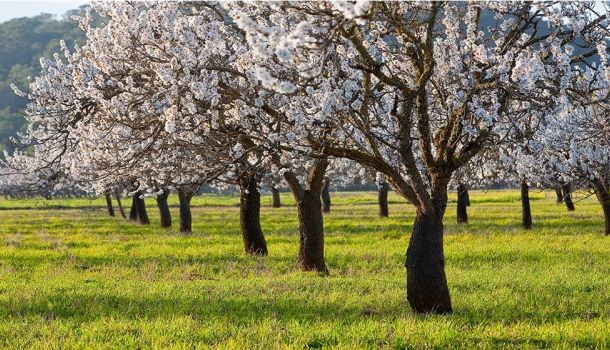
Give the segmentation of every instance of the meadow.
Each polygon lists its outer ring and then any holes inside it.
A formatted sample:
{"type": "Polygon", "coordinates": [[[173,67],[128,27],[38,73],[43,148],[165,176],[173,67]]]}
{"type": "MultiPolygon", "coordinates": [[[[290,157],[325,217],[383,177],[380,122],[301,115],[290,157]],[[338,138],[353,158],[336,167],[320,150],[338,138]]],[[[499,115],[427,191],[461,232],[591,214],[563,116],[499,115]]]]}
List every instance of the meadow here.
{"type": "Polygon", "coordinates": [[[330,275],[301,272],[297,267],[298,227],[294,202],[289,194],[282,193],[283,208],[271,208],[269,196],[264,196],[261,218],[270,253],[264,258],[244,256],[239,228],[237,196],[204,195],[193,199],[193,235],[183,236],[177,230],[177,196],[170,196],[175,229],[160,229],[154,199],[147,202],[151,226],[139,226],[119,217],[108,217],[103,199],[19,200],[0,200],[0,349],[36,348],[177,349],[208,348],[270,349],[275,348],[387,348],[392,349],[465,348],[610,348],[610,237],[604,237],[600,205],[592,197],[576,202],[576,212],[567,212],[550,193],[531,191],[534,227],[530,232],[521,229],[519,193],[515,191],[472,191],[468,225],[455,224],[455,193],[451,198],[445,221],[445,249],[447,274],[455,313],[442,316],[413,315],[406,301],[404,258],[415,210],[393,193],[390,197],[390,218],[378,218],[375,192],[333,193],[332,213],[325,215],[326,257],[330,275]]]}

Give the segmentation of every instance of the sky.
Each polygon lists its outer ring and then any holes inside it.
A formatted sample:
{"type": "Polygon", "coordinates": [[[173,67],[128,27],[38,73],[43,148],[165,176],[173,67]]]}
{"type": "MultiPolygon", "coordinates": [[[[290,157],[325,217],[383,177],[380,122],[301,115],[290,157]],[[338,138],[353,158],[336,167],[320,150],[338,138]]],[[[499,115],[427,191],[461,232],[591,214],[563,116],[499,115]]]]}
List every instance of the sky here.
{"type": "Polygon", "coordinates": [[[42,1],[38,0],[34,1],[26,0],[0,0],[0,23],[14,18],[25,17],[30,17],[35,16],[41,13],[50,13],[58,16],[59,17],[69,10],[77,8],[81,5],[89,3],[89,1],[70,0],[56,1],[42,1]]]}

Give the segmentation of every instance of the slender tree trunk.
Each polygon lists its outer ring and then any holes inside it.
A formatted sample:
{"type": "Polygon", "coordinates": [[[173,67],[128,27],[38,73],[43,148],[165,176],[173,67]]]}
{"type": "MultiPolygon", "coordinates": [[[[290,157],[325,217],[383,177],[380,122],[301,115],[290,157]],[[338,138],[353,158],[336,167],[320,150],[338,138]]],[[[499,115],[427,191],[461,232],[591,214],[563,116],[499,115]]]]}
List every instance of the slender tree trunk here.
{"type": "Polygon", "coordinates": [[[240,223],[245,253],[251,255],[267,256],[268,252],[266,243],[260,223],[260,194],[258,189],[256,176],[244,176],[239,180],[240,192],[240,223]]]}
{"type": "Polygon", "coordinates": [[[193,195],[194,194],[188,191],[178,190],[179,201],[180,203],[180,208],[179,212],[180,214],[180,232],[186,234],[192,234],[192,218],[190,204],[193,195]]]}
{"type": "Polygon", "coordinates": [[[388,202],[388,193],[389,187],[388,183],[384,181],[385,182],[382,182],[378,183],[378,196],[379,212],[379,216],[382,217],[388,217],[389,215],[388,202]]]}
{"type": "Polygon", "coordinates": [[[560,186],[556,186],[555,188],[556,198],[556,203],[558,204],[563,203],[564,200],[563,199],[562,191],[560,186]]]}
{"type": "Polygon", "coordinates": [[[468,195],[466,187],[464,184],[460,183],[457,188],[457,224],[463,223],[467,223],[468,221],[467,207],[468,203],[468,195]]]}
{"type": "Polygon", "coordinates": [[[452,312],[451,301],[444,268],[443,235],[443,229],[442,216],[431,214],[425,214],[418,210],[416,216],[410,241],[405,265],[407,270],[407,298],[412,309],[418,313],[431,313],[442,314],[452,312]]]}
{"type": "Polygon", "coordinates": [[[281,203],[279,190],[275,187],[271,187],[272,195],[272,206],[273,208],[277,208],[281,207],[281,203]]]}
{"type": "Polygon", "coordinates": [[[113,207],[111,195],[109,191],[107,191],[106,193],[105,191],[105,196],[108,212],[109,216],[114,217],[115,215],[114,209],[113,207]]]}
{"type": "Polygon", "coordinates": [[[121,197],[120,193],[118,189],[115,189],[115,196],[120,213],[123,218],[126,218],[125,212],[123,207],[122,204],[121,197]]]}
{"type": "Polygon", "coordinates": [[[563,197],[565,203],[568,211],[574,211],[575,207],[571,196],[572,189],[570,184],[564,184],[560,187],[562,187],[563,197]]]}
{"type": "Polygon", "coordinates": [[[330,182],[328,178],[325,178],[323,184],[321,196],[322,198],[322,211],[326,213],[330,212],[331,208],[331,199],[329,190],[330,182]]]}
{"type": "Polygon", "coordinates": [[[521,192],[522,214],[522,222],[523,228],[528,230],[532,228],[532,218],[530,205],[529,190],[529,186],[525,180],[521,182],[521,192]]]}
{"type": "Polygon", "coordinates": [[[599,202],[601,204],[604,216],[605,225],[604,234],[606,235],[610,235],[610,198],[609,189],[605,186],[603,182],[596,178],[593,183],[594,189],[599,202]]]}
{"type": "Polygon", "coordinates": [[[160,215],[160,227],[164,228],[168,228],[172,226],[171,213],[168,204],[167,199],[170,193],[170,189],[163,189],[161,194],[157,194],[156,199],[160,215]]]}
{"type": "Polygon", "coordinates": [[[464,188],[466,200],[466,206],[468,206],[468,208],[471,204],[469,195],[469,191],[467,187],[465,186],[464,188]]]}
{"type": "Polygon", "coordinates": [[[150,223],[147,213],[145,202],[144,198],[139,198],[143,195],[142,191],[137,191],[134,197],[135,199],[135,207],[137,215],[137,222],[143,225],[149,225],[150,223]]]}
{"type": "Polygon", "coordinates": [[[138,222],[138,216],[136,208],[136,199],[135,194],[132,198],[132,204],[130,210],[129,217],[130,221],[138,222]]]}
{"type": "Polygon", "coordinates": [[[325,262],[324,253],[324,243],[323,220],[320,197],[320,193],[315,191],[305,190],[301,198],[297,199],[297,206],[299,221],[300,239],[299,260],[299,264],[302,270],[309,271],[316,271],[326,273],[328,272],[325,262]]]}

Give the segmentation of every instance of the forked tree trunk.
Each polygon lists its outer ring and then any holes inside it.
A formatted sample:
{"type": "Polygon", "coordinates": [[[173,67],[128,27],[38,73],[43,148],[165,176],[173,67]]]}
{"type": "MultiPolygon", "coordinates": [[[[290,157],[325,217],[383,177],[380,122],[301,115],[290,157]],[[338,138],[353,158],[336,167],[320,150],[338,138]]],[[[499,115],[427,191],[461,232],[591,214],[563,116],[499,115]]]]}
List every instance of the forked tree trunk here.
{"type": "Polygon", "coordinates": [[[299,260],[299,264],[302,270],[309,271],[316,271],[326,273],[328,272],[325,262],[324,253],[323,217],[321,208],[320,193],[304,189],[302,197],[297,199],[297,207],[299,222],[300,237],[299,260]]]}
{"type": "Polygon", "coordinates": [[[389,187],[388,183],[384,181],[385,182],[382,182],[378,183],[378,196],[379,212],[379,216],[382,217],[388,217],[389,215],[388,200],[388,193],[389,187]]]}
{"type": "Polygon", "coordinates": [[[407,271],[407,298],[412,309],[418,313],[431,313],[442,314],[452,312],[451,301],[444,268],[445,267],[443,247],[443,228],[442,217],[431,214],[423,214],[418,210],[415,220],[411,237],[407,251],[407,258],[405,264],[407,271]]]}
{"type": "Polygon", "coordinates": [[[132,198],[132,202],[130,210],[129,217],[130,221],[138,222],[138,217],[136,207],[136,199],[135,194],[132,198]]]}
{"type": "Polygon", "coordinates": [[[121,197],[120,193],[118,189],[115,189],[114,193],[120,213],[123,218],[126,218],[125,212],[123,207],[122,204],[121,197]]]}
{"type": "Polygon", "coordinates": [[[330,182],[328,178],[325,178],[323,184],[321,196],[322,198],[322,211],[326,213],[330,212],[331,208],[331,199],[329,190],[330,182]]]}
{"type": "Polygon", "coordinates": [[[457,193],[458,197],[457,202],[457,224],[463,223],[467,223],[468,221],[467,207],[468,203],[468,196],[467,191],[465,185],[460,183],[457,188],[457,193]]]}
{"type": "Polygon", "coordinates": [[[240,223],[245,253],[251,255],[267,256],[268,252],[266,242],[260,224],[260,195],[257,184],[257,179],[253,176],[245,176],[239,180],[240,192],[240,223]]]}
{"type": "Polygon", "coordinates": [[[160,227],[164,228],[168,228],[172,226],[171,213],[168,204],[167,199],[170,193],[170,189],[163,189],[161,193],[157,195],[156,199],[160,215],[160,227]]]}
{"type": "Polygon", "coordinates": [[[149,225],[150,223],[147,213],[145,202],[144,198],[141,198],[141,197],[143,193],[139,191],[134,195],[135,203],[135,208],[137,215],[137,219],[138,223],[145,225],[149,225]]]}
{"type": "Polygon", "coordinates": [[[561,186],[563,194],[563,199],[566,205],[568,211],[574,211],[575,207],[571,196],[572,189],[570,184],[564,184],[561,186]]]}
{"type": "Polygon", "coordinates": [[[563,203],[564,200],[563,199],[562,191],[560,186],[556,186],[555,189],[556,199],[556,203],[558,204],[563,203]]]}
{"type": "Polygon", "coordinates": [[[603,182],[597,179],[593,183],[594,189],[599,202],[601,204],[604,216],[604,220],[605,224],[604,233],[606,235],[610,235],[610,198],[609,189],[605,186],[603,182]]]}
{"type": "Polygon", "coordinates": [[[180,232],[186,234],[192,234],[192,218],[190,204],[193,194],[189,191],[178,190],[178,193],[180,205],[179,214],[180,212],[180,232]]]}
{"type": "Polygon", "coordinates": [[[114,217],[115,215],[114,209],[113,207],[111,195],[109,191],[107,191],[106,193],[105,191],[105,196],[108,212],[109,216],[114,217]]]}
{"type": "Polygon", "coordinates": [[[271,187],[272,197],[272,206],[273,208],[277,208],[281,207],[281,202],[279,190],[275,187],[271,187]]]}
{"type": "Polygon", "coordinates": [[[522,224],[523,228],[528,230],[532,228],[532,218],[530,204],[529,191],[529,187],[526,181],[521,181],[521,192],[522,214],[522,224]]]}

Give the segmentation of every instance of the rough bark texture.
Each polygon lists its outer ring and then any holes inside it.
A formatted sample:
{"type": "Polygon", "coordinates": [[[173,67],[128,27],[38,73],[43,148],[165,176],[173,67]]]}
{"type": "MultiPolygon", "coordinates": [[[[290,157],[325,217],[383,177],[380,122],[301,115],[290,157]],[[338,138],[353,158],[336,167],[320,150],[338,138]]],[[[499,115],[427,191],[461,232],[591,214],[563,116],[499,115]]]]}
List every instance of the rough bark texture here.
{"type": "Polygon", "coordinates": [[[114,217],[115,215],[114,209],[113,207],[112,200],[110,192],[106,192],[105,195],[106,202],[109,216],[114,217]]]}
{"type": "Polygon", "coordinates": [[[571,185],[569,184],[564,184],[561,186],[563,194],[563,199],[566,205],[568,211],[574,211],[575,207],[571,196],[571,185]]]}
{"type": "Polygon", "coordinates": [[[453,312],[444,268],[443,233],[442,215],[424,214],[418,210],[415,220],[412,234],[407,252],[407,257],[405,265],[407,270],[407,298],[412,309],[418,313],[432,313],[441,314],[453,312]]]}
{"type": "Polygon", "coordinates": [[[272,206],[273,208],[277,208],[281,207],[281,203],[279,190],[275,187],[273,187],[271,188],[272,194],[272,206]]]}
{"type": "Polygon", "coordinates": [[[560,186],[556,186],[555,188],[556,198],[556,203],[558,204],[563,203],[564,200],[563,199],[562,191],[560,186]]]}
{"type": "Polygon", "coordinates": [[[245,176],[239,180],[240,192],[240,223],[245,253],[251,255],[267,256],[268,252],[266,243],[260,223],[260,195],[257,184],[257,179],[253,176],[245,176]]]}
{"type": "Polygon", "coordinates": [[[468,195],[467,190],[465,185],[460,183],[457,188],[457,223],[467,223],[468,221],[467,207],[468,203],[468,195]]]}
{"type": "Polygon", "coordinates": [[[114,192],[115,196],[120,213],[123,218],[126,218],[126,215],[123,206],[122,207],[121,195],[118,189],[114,192]]]}
{"type": "Polygon", "coordinates": [[[139,191],[134,195],[135,203],[135,208],[137,215],[137,222],[141,224],[146,225],[150,224],[149,218],[148,217],[146,208],[144,198],[139,198],[144,194],[140,191],[139,191]]]}
{"type": "Polygon", "coordinates": [[[178,189],[178,193],[180,205],[179,214],[180,212],[180,232],[186,234],[192,233],[192,219],[190,206],[190,202],[192,198],[193,193],[187,191],[179,190],[178,189]]]}
{"type": "Polygon", "coordinates": [[[300,236],[299,263],[301,269],[307,271],[312,270],[327,273],[328,271],[325,263],[324,254],[323,218],[322,214],[320,196],[319,192],[305,190],[302,197],[297,200],[297,206],[299,221],[300,236]]]}
{"type": "Polygon", "coordinates": [[[522,224],[523,228],[528,230],[532,228],[532,218],[530,204],[529,191],[529,187],[526,181],[521,181],[521,192],[522,214],[522,224]]]}
{"type": "Polygon", "coordinates": [[[469,207],[471,204],[469,194],[469,192],[466,186],[465,188],[465,193],[466,201],[466,205],[469,207]]]}
{"type": "Polygon", "coordinates": [[[604,216],[605,223],[604,234],[606,235],[610,235],[610,198],[609,189],[607,185],[602,181],[596,179],[593,183],[594,189],[599,202],[601,204],[604,216]]]}
{"type": "Polygon", "coordinates": [[[172,226],[171,213],[168,204],[167,199],[170,193],[170,189],[164,189],[161,193],[157,195],[156,199],[160,215],[160,227],[164,228],[168,228],[172,226]]]}
{"type": "Polygon", "coordinates": [[[135,196],[133,197],[132,198],[132,202],[130,210],[129,217],[130,221],[138,222],[138,217],[136,207],[136,200],[135,196]]]}
{"type": "Polygon", "coordinates": [[[388,183],[384,181],[378,184],[378,196],[379,212],[379,216],[382,217],[388,217],[389,215],[388,202],[388,193],[389,187],[388,183]]]}
{"type": "Polygon", "coordinates": [[[329,190],[330,182],[328,178],[325,178],[323,182],[322,193],[321,192],[322,202],[322,211],[326,213],[330,212],[331,208],[331,199],[329,190]]]}

